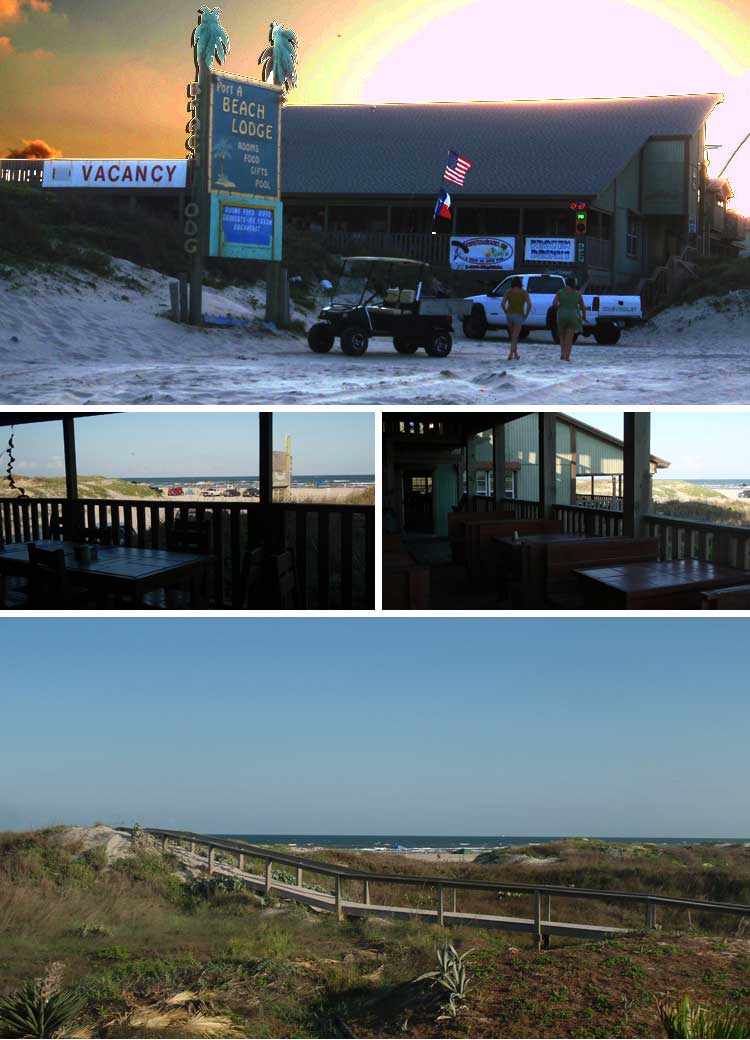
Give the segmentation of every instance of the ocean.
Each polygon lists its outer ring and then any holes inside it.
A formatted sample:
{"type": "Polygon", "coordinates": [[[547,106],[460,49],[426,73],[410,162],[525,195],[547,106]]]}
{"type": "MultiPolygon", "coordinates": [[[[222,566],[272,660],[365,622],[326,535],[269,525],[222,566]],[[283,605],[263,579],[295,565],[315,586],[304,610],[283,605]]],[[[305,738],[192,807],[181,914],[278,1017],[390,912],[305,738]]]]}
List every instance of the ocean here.
{"type": "MultiPolygon", "coordinates": [[[[257,845],[286,845],[295,846],[302,850],[313,847],[367,851],[445,852],[462,848],[477,851],[558,840],[567,836],[481,836],[464,834],[454,835],[314,835],[292,834],[223,834],[216,836],[228,839],[239,839],[257,845]]],[[[663,845],[683,845],[707,842],[721,842],[742,843],[750,840],[746,838],[656,837],[592,837],[588,840],[638,844],[651,843],[663,845]]]]}
{"type": "MultiPolygon", "coordinates": [[[[194,476],[135,476],[120,478],[134,483],[143,483],[160,487],[167,487],[177,485],[192,485],[203,483],[211,485],[226,484],[242,487],[259,483],[259,475],[224,475],[216,476],[196,475],[194,476]]],[[[373,485],[375,481],[375,474],[318,474],[314,475],[292,474],[292,487],[325,487],[373,485]]]]}

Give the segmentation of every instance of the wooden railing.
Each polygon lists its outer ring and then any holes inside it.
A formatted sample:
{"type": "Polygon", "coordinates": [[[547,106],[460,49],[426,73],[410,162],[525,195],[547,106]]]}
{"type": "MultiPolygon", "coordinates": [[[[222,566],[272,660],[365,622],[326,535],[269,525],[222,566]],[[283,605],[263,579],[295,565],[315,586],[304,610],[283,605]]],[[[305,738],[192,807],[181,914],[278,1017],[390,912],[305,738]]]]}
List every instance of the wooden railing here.
{"type": "Polygon", "coordinates": [[[564,505],[555,505],[553,509],[555,517],[561,521],[562,529],[565,533],[580,534],[590,537],[600,536],[605,537],[612,537],[621,535],[623,530],[623,516],[622,511],[589,507],[584,507],[564,505]]]}
{"type": "MultiPolygon", "coordinates": [[[[540,944],[552,934],[591,937],[627,930],[605,925],[597,926],[551,921],[551,899],[589,900],[643,907],[645,928],[656,928],[656,908],[747,918],[750,914],[749,905],[689,899],[637,892],[626,892],[518,882],[499,882],[480,880],[461,880],[453,877],[382,873],[357,869],[281,852],[235,839],[226,839],[189,832],[145,827],[145,833],[161,840],[164,851],[168,851],[170,842],[187,845],[193,854],[201,847],[206,849],[205,862],[209,873],[222,871],[215,854],[218,850],[237,857],[237,870],[245,872],[245,859],[259,860],[265,866],[263,884],[266,895],[274,892],[284,898],[310,904],[314,892],[304,886],[304,873],[333,879],[333,892],[317,902],[335,912],[340,919],[347,915],[411,916],[442,925],[450,923],[532,933],[540,944]],[[528,920],[491,915],[459,913],[457,907],[458,894],[472,891],[493,893],[498,896],[505,894],[532,895],[534,916],[528,920]],[[435,909],[427,912],[420,908],[372,905],[369,886],[373,884],[430,887],[435,889],[435,909]],[[296,882],[278,882],[273,875],[273,864],[290,867],[296,872],[296,882]],[[362,901],[345,900],[343,885],[351,882],[362,882],[362,901]],[[445,893],[452,893],[452,911],[446,910],[445,893]]],[[[247,879],[249,884],[261,880],[250,875],[247,879]]],[[[133,829],[122,827],[120,831],[133,834],[133,829]]]]}
{"type": "Polygon", "coordinates": [[[665,560],[690,558],[750,570],[750,528],[699,522],[676,517],[648,514],[646,520],[648,535],[658,538],[660,558],[665,560]]]}
{"type": "Polygon", "coordinates": [[[622,497],[618,496],[597,494],[593,495],[576,494],[574,505],[578,507],[589,508],[595,508],[609,510],[622,510],[622,497]]]}
{"type": "Polygon", "coordinates": [[[679,291],[690,281],[698,277],[694,262],[699,255],[694,247],[686,247],[680,255],[672,255],[664,265],[657,267],[649,278],[640,279],[637,290],[641,298],[643,316],[648,318],[675,300],[679,291]]]}
{"type": "Polygon", "coordinates": [[[329,252],[345,255],[361,255],[392,256],[420,260],[437,267],[447,267],[449,262],[449,234],[381,232],[328,231],[328,232],[310,232],[329,252]]]}
{"type": "Polygon", "coordinates": [[[229,608],[242,606],[241,568],[245,550],[264,544],[271,552],[291,548],[294,552],[301,608],[334,609],[366,609],[374,607],[374,506],[275,503],[267,508],[257,503],[192,503],[142,499],[126,500],[81,499],[72,504],[61,498],[0,499],[0,538],[6,542],[24,542],[60,536],[61,527],[111,527],[115,544],[152,548],[166,548],[168,531],[177,523],[190,519],[212,524],[212,554],[216,558],[210,600],[212,607],[229,608]]]}

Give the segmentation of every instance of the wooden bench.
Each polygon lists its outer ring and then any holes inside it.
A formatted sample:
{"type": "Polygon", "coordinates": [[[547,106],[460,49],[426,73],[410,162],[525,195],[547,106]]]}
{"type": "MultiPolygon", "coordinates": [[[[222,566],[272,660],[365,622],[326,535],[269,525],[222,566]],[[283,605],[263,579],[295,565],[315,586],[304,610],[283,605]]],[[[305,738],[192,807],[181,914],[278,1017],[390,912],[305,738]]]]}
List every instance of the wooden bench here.
{"type": "Polygon", "coordinates": [[[415,559],[399,540],[396,548],[394,548],[394,536],[390,535],[387,542],[388,548],[384,545],[382,568],[382,593],[383,609],[396,610],[419,610],[428,609],[430,604],[430,574],[428,565],[419,563],[415,559]]]}
{"type": "Polygon", "coordinates": [[[704,610],[750,610],[750,584],[733,587],[719,588],[705,591],[700,594],[700,608],[704,610]]]}
{"type": "Polygon", "coordinates": [[[468,511],[455,511],[448,514],[448,534],[453,562],[457,564],[462,564],[466,563],[465,552],[465,524],[481,521],[492,520],[504,520],[513,518],[514,514],[513,508],[506,508],[486,512],[468,511]]]}

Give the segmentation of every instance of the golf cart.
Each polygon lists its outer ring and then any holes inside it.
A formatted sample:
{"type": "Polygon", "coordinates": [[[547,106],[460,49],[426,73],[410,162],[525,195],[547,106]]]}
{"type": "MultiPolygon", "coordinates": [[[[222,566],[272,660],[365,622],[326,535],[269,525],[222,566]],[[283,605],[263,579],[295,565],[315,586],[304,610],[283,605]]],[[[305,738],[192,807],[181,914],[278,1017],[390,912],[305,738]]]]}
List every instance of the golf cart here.
{"type": "Polygon", "coordinates": [[[413,354],[422,346],[431,357],[446,357],[452,349],[452,315],[449,300],[423,299],[422,292],[425,282],[429,277],[429,265],[420,261],[378,257],[350,257],[345,259],[343,268],[331,296],[331,303],[320,311],[318,322],[308,331],[308,346],[315,353],[327,353],[332,349],[336,336],[340,338],[342,352],[350,356],[362,356],[366,351],[372,337],[391,337],[396,351],[403,354],[413,354]]]}

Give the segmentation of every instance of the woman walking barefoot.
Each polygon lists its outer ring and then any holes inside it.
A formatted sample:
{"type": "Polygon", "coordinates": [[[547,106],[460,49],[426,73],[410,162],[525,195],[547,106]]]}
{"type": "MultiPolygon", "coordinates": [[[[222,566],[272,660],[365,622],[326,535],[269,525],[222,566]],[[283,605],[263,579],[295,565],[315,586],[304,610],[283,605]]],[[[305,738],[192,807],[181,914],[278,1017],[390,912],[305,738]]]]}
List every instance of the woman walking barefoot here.
{"type": "Polygon", "coordinates": [[[569,362],[573,343],[575,336],[581,333],[583,328],[583,322],[586,318],[586,307],[582,295],[577,289],[575,277],[571,276],[566,279],[566,287],[559,290],[553,304],[556,309],[556,319],[561,351],[560,359],[569,362]]]}
{"type": "Polygon", "coordinates": [[[511,286],[506,292],[501,303],[501,308],[505,313],[509,331],[511,346],[508,360],[520,359],[518,352],[518,342],[524,323],[532,308],[531,300],[528,293],[523,287],[522,278],[514,277],[511,282],[511,286]]]}

